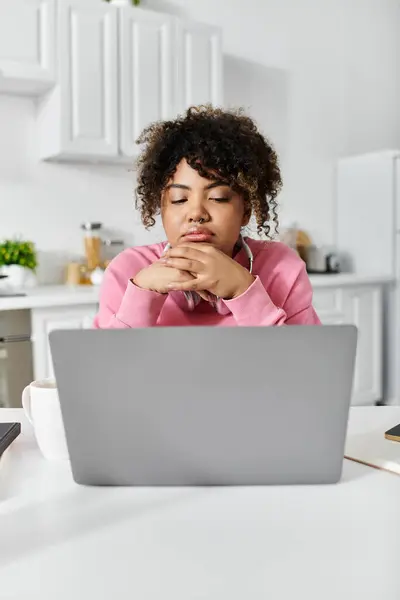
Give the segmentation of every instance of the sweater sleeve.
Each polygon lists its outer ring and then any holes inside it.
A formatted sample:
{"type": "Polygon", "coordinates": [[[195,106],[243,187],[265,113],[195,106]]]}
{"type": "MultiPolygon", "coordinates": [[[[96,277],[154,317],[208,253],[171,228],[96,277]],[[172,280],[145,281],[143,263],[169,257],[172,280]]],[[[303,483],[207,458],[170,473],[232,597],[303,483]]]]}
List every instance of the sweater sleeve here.
{"type": "Polygon", "coordinates": [[[301,267],[299,273],[281,305],[275,304],[258,275],[250,287],[241,295],[234,299],[224,301],[232,313],[239,326],[268,326],[289,324],[298,325],[319,325],[320,321],[312,305],[312,287],[305,269],[301,267]]]}
{"type": "Polygon", "coordinates": [[[131,265],[129,271],[120,259],[116,258],[108,267],[105,272],[100,294],[99,309],[93,323],[94,328],[104,329],[109,328],[133,328],[150,327],[156,325],[158,318],[167,296],[139,288],[130,281],[143,266],[131,265]]]}

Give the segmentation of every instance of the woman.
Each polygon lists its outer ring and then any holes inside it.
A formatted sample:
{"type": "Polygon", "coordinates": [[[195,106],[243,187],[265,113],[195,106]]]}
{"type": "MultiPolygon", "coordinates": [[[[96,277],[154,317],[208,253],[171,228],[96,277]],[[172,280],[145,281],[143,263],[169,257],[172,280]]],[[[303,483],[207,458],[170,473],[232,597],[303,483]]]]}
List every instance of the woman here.
{"type": "Polygon", "coordinates": [[[144,131],[138,142],[146,145],[138,163],[137,205],[146,228],[155,224],[154,216],[160,213],[167,240],[163,243],[127,249],[115,258],[106,270],[100,296],[100,307],[94,323],[96,328],[133,328],[137,327],[206,325],[219,326],[264,326],[290,324],[320,324],[312,305],[312,289],[303,262],[294,251],[282,243],[243,238],[241,232],[253,215],[260,233],[270,234],[271,225],[277,226],[276,197],[281,185],[281,178],[276,154],[248,116],[207,106],[189,109],[184,116],[175,120],[153,124],[144,131]]]}

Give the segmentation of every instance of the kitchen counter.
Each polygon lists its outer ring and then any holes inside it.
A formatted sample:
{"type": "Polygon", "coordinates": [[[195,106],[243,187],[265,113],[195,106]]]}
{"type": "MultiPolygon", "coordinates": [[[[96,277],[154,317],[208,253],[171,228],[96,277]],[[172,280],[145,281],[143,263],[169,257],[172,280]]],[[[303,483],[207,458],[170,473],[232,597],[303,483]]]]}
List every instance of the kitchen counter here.
{"type": "Polygon", "coordinates": [[[388,285],[394,280],[389,277],[376,275],[364,275],[352,273],[340,273],[336,274],[313,274],[309,276],[313,288],[342,287],[376,285],[388,285]]]}
{"type": "Polygon", "coordinates": [[[0,297],[0,311],[22,309],[28,309],[41,307],[69,306],[91,304],[97,304],[99,295],[99,288],[95,286],[76,286],[58,285],[52,286],[48,285],[44,285],[29,289],[23,290],[26,296],[18,296],[0,297]]]}
{"type": "MultiPolygon", "coordinates": [[[[67,306],[90,304],[97,304],[99,295],[99,286],[90,286],[45,285],[25,290],[26,296],[18,297],[0,297],[0,311],[19,309],[26,309],[42,307],[67,306]]],[[[319,288],[342,287],[372,285],[385,285],[391,282],[390,278],[385,277],[360,275],[348,273],[341,274],[331,274],[311,275],[310,278],[313,288],[319,288]]]]}

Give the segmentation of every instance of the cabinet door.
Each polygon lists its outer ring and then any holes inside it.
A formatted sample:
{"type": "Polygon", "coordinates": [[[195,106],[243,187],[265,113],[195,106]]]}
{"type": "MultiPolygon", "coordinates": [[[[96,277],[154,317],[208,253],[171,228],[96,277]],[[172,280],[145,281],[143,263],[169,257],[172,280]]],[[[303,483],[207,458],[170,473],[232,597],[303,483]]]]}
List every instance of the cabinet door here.
{"type": "Polygon", "coordinates": [[[323,324],[342,324],[345,317],[343,313],[342,290],[338,288],[317,288],[313,290],[313,306],[318,316],[323,324]]]}
{"type": "Polygon", "coordinates": [[[53,377],[54,373],[48,336],[51,331],[58,329],[71,329],[90,328],[91,324],[96,313],[96,306],[92,305],[36,309],[32,309],[32,327],[34,370],[34,375],[35,379],[40,379],[48,377],[53,377]]]}
{"type": "Polygon", "coordinates": [[[374,405],[377,401],[382,399],[382,342],[383,326],[382,303],[382,291],[380,287],[363,286],[356,288],[347,288],[343,290],[343,302],[344,322],[355,324],[358,328],[358,337],[352,405],[374,405]]]}
{"type": "Polygon", "coordinates": [[[138,152],[138,147],[135,142],[142,130],[152,122],[173,117],[173,108],[172,97],[174,86],[172,62],[172,26],[173,20],[170,16],[127,6],[119,9],[120,65],[120,144],[121,152],[126,156],[135,156],[138,152]]]}
{"type": "Polygon", "coordinates": [[[55,82],[55,66],[54,62],[55,50],[55,0],[13,0],[0,2],[0,91],[25,94],[42,92],[55,82]]]}
{"type": "Polygon", "coordinates": [[[223,100],[222,95],[222,38],[220,29],[180,20],[177,25],[177,68],[178,112],[183,112],[188,106],[209,103],[215,106],[220,106],[223,100]]]}
{"type": "Polygon", "coordinates": [[[116,156],[118,152],[118,112],[117,101],[118,89],[117,22],[117,8],[103,1],[91,2],[84,0],[61,0],[59,8],[59,45],[60,87],[58,91],[61,110],[55,118],[62,121],[53,125],[61,126],[61,144],[60,153],[75,156],[116,156]]]}

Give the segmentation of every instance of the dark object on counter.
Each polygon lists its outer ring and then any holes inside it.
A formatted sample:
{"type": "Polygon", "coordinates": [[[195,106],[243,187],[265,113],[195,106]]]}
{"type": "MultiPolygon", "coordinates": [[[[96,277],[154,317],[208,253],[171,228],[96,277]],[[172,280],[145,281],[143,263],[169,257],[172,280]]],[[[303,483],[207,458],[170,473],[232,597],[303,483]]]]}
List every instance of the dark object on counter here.
{"type": "Polygon", "coordinates": [[[307,250],[306,265],[308,274],[336,274],[340,272],[340,259],[338,254],[334,252],[327,252],[315,246],[310,246],[307,250]]]}
{"type": "Polygon", "coordinates": [[[21,432],[21,425],[18,421],[13,423],[0,423],[0,458],[3,453],[18,436],[21,432]]]}
{"type": "Polygon", "coordinates": [[[385,438],[392,441],[400,442],[400,424],[399,424],[385,432],[385,438]]]}

